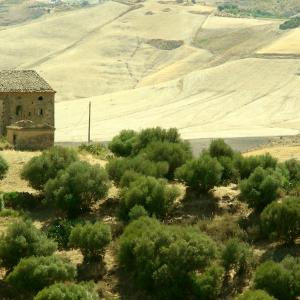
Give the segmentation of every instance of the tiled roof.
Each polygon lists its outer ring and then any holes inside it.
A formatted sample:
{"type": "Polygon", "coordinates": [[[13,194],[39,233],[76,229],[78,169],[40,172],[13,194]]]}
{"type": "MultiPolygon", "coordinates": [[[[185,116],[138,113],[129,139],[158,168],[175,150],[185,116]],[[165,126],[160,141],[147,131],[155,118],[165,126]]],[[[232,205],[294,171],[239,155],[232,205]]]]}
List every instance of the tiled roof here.
{"type": "Polygon", "coordinates": [[[0,72],[0,92],[55,92],[50,86],[36,71],[30,70],[5,70],[0,72]]]}

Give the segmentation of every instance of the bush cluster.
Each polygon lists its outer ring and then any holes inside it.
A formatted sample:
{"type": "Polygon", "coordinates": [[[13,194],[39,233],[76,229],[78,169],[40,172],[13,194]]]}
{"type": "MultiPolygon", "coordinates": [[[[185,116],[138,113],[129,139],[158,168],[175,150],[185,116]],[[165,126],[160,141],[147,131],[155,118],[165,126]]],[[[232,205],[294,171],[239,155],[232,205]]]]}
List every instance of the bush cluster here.
{"type": "Polygon", "coordinates": [[[35,296],[34,300],[100,300],[94,284],[92,283],[84,283],[78,284],[70,283],[66,284],[58,283],[45,288],[41,291],[35,296]]]}
{"type": "Polygon", "coordinates": [[[6,233],[1,236],[0,241],[0,261],[2,266],[10,270],[16,265],[17,265],[22,258],[33,256],[47,256],[53,254],[57,247],[56,243],[50,240],[29,221],[18,220],[14,223],[10,224],[7,229],[6,233]]]}
{"type": "Polygon", "coordinates": [[[300,293],[300,259],[287,256],[282,262],[278,263],[272,261],[268,261],[260,265],[257,269],[254,278],[254,286],[256,289],[260,289],[264,290],[274,297],[279,300],[294,300],[300,293]]]}
{"type": "Polygon", "coordinates": [[[58,257],[53,255],[54,256],[38,257],[31,257],[22,259],[19,264],[15,266],[12,272],[10,272],[6,279],[6,281],[19,291],[26,290],[32,292],[37,292],[50,285],[59,282],[63,282],[67,281],[74,280],[76,275],[76,270],[75,266],[64,260],[58,257]]]}
{"type": "Polygon", "coordinates": [[[237,300],[276,300],[275,298],[271,296],[266,292],[262,290],[250,290],[248,291],[247,291],[243,294],[238,297],[237,296],[237,300]]]}
{"type": "Polygon", "coordinates": [[[0,180],[2,180],[5,176],[9,168],[8,164],[5,159],[1,156],[0,157],[0,180]]]}
{"type": "Polygon", "coordinates": [[[166,181],[161,179],[160,180],[153,177],[140,176],[139,178],[134,181],[130,183],[129,187],[124,187],[121,191],[121,195],[119,212],[121,219],[128,220],[130,211],[137,205],[142,206],[146,211],[150,215],[154,215],[158,217],[163,217],[168,211],[170,207],[173,203],[175,199],[178,195],[178,190],[174,187],[168,186],[166,181]]]}
{"type": "Polygon", "coordinates": [[[255,259],[253,250],[247,243],[239,241],[238,239],[229,239],[226,243],[221,255],[222,263],[224,267],[227,272],[233,270],[239,275],[246,275],[250,274],[255,265],[255,259]]]}
{"type": "Polygon", "coordinates": [[[5,207],[9,207],[10,208],[19,210],[24,209],[33,209],[40,205],[41,203],[41,199],[39,196],[35,195],[25,192],[9,192],[3,194],[3,199],[5,207]]]}
{"type": "Polygon", "coordinates": [[[279,190],[281,188],[283,188],[286,183],[287,179],[278,171],[270,169],[264,169],[261,167],[257,167],[248,179],[243,180],[240,185],[242,199],[246,201],[249,207],[253,208],[257,211],[260,211],[270,203],[277,199],[279,190]]]}
{"type": "Polygon", "coordinates": [[[261,215],[261,224],[263,232],[271,238],[280,239],[284,241],[289,244],[293,243],[296,238],[300,235],[300,198],[288,197],[288,198],[269,204],[263,211],[261,215]]]}
{"type": "Polygon", "coordinates": [[[49,179],[53,179],[57,176],[58,172],[66,168],[72,163],[78,160],[77,154],[75,150],[68,148],[60,147],[56,146],[48,150],[46,150],[39,156],[34,157],[23,167],[22,174],[22,178],[28,181],[32,187],[38,190],[43,190],[44,186],[49,179]]]}
{"type": "Polygon", "coordinates": [[[207,154],[202,154],[199,159],[194,159],[189,161],[185,164],[176,170],[175,174],[176,178],[185,183],[194,190],[201,192],[206,192],[215,186],[220,184],[221,182],[223,168],[216,158],[214,158],[207,154]]]}
{"type": "Polygon", "coordinates": [[[45,187],[45,194],[47,203],[68,213],[69,216],[76,216],[81,213],[88,211],[92,204],[106,195],[109,187],[109,180],[106,171],[98,165],[91,165],[87,162],[79,161],[73,163],[63,170],[53,179],[49,179],[45,187]]]}
{"type": "Polygon", "coordinates": [[[84,261],[89,261],[93,260],[102,259],[102,257],[104,252],[104,248],[109,244],[112,238],[111,234],[111,230],[109,226],[99,222],[93,224],[89,223],[76,225],[72,230],[70,234],[69,241],[71,247],[80,249],[84,257],[84,261]]]}
{"type": "MultiPolygon", "coordinates": [[[[142,217],[128,224],[120,240],[119,259],[122,266],[128,271],[132,272],[138,286],[147,289],[149,292],[154,293],[157,298],[164,299],[184,298],[187,293],[189,293],[195,281],[194,277],[198,271],[203,271],[215,257],[217,251],[216,246],[210,238],[190,228],[161,225],[157,220],[146,217],[142,217]]],[[[215,283],[215,280],[210,281],[215,283]]]]}
{"type": "Polygon", "coordinates": [[[294,17],[290,19],[281,24],[280,24],[279,28],[282,30],[286,30],[295,28],[300,27],[300,17],[294,17]]]}

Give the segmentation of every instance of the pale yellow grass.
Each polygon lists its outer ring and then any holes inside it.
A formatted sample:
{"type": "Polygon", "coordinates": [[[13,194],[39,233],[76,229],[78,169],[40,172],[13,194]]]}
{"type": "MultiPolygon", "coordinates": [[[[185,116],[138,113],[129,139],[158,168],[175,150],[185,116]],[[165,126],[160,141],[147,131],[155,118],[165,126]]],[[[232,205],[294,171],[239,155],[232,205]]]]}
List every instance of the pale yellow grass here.
{"type": "Polygon", "coordinates": [[[293,30],[289,31],[283,36],[269,45],[261,49],[256,53],[260,54],[275,54],[292,55],[294,54],[299,55],[300,53],[300,28],[298,28],[293,30]]]}
{"type": "Polygon", "coordinates": [[[8,150],[0,151],[0,155],[8,162],[9,167],[8,172],[5,178],[0,181],[0,191],[5,192],[11,192],[15,191],[20,192],[25,192],[36,193],[36,190],[32,189],[25,180],[21,179],[21,171],[26,162],[27,162],[33,157],[39,155],[39,152],[28,152],[8,150]]]}
{"type": "Polygon", "coordinates": [[[284,161],[290,159],[295,159],[300,160],[300,145],[298,146],[291,146],[285,145],[287,146],[276,146],[268,147],[248,152],[244,154],[244,156],[261,155],[268,153],[275,157],[276,158],[280,161],[284,161]]]}

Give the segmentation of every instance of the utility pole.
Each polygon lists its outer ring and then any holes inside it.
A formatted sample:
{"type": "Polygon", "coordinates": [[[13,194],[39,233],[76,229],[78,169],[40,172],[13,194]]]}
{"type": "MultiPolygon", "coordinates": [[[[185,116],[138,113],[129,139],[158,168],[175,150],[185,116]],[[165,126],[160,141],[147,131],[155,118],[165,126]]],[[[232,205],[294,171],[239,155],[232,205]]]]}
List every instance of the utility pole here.
{"type": "Polygon", "coordinates": [[[88,127],[88,142],[90,145],[91,139],[90,133],[91,129],[91,100],[89,103],[89,112],[88,127]]]}

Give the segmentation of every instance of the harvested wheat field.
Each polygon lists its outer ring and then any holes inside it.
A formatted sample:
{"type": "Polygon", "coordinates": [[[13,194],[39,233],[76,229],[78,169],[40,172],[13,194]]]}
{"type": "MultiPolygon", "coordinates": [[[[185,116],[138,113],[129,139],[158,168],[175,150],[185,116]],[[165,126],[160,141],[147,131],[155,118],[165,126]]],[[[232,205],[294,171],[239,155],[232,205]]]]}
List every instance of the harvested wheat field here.
{"type": "Polygon", "coordinates": [[[31,68],[36,70],[56,89],[56,142],[87,140],[88,102],[92,101],[92,139],[103,141],[110,139],[123,128],[139,129],[153,126],[178,127],[184,138],[268,136],[297,134],[300,127],[300,113],[298,100],[300,92],[300,68],[297,30],[283,32],[279,30],[280,20],[265,20],[214,16],[216,7],[208,5],[182,5],[172,2],[149,0],[139,4],[107,1],[103,4],[76,10],[46,15],[36,20],[15,26],[8,26],[0,31],[0,68],[31,68]],[[289,53],[289,57],[263,57],[272,52],[289,53]]]}

